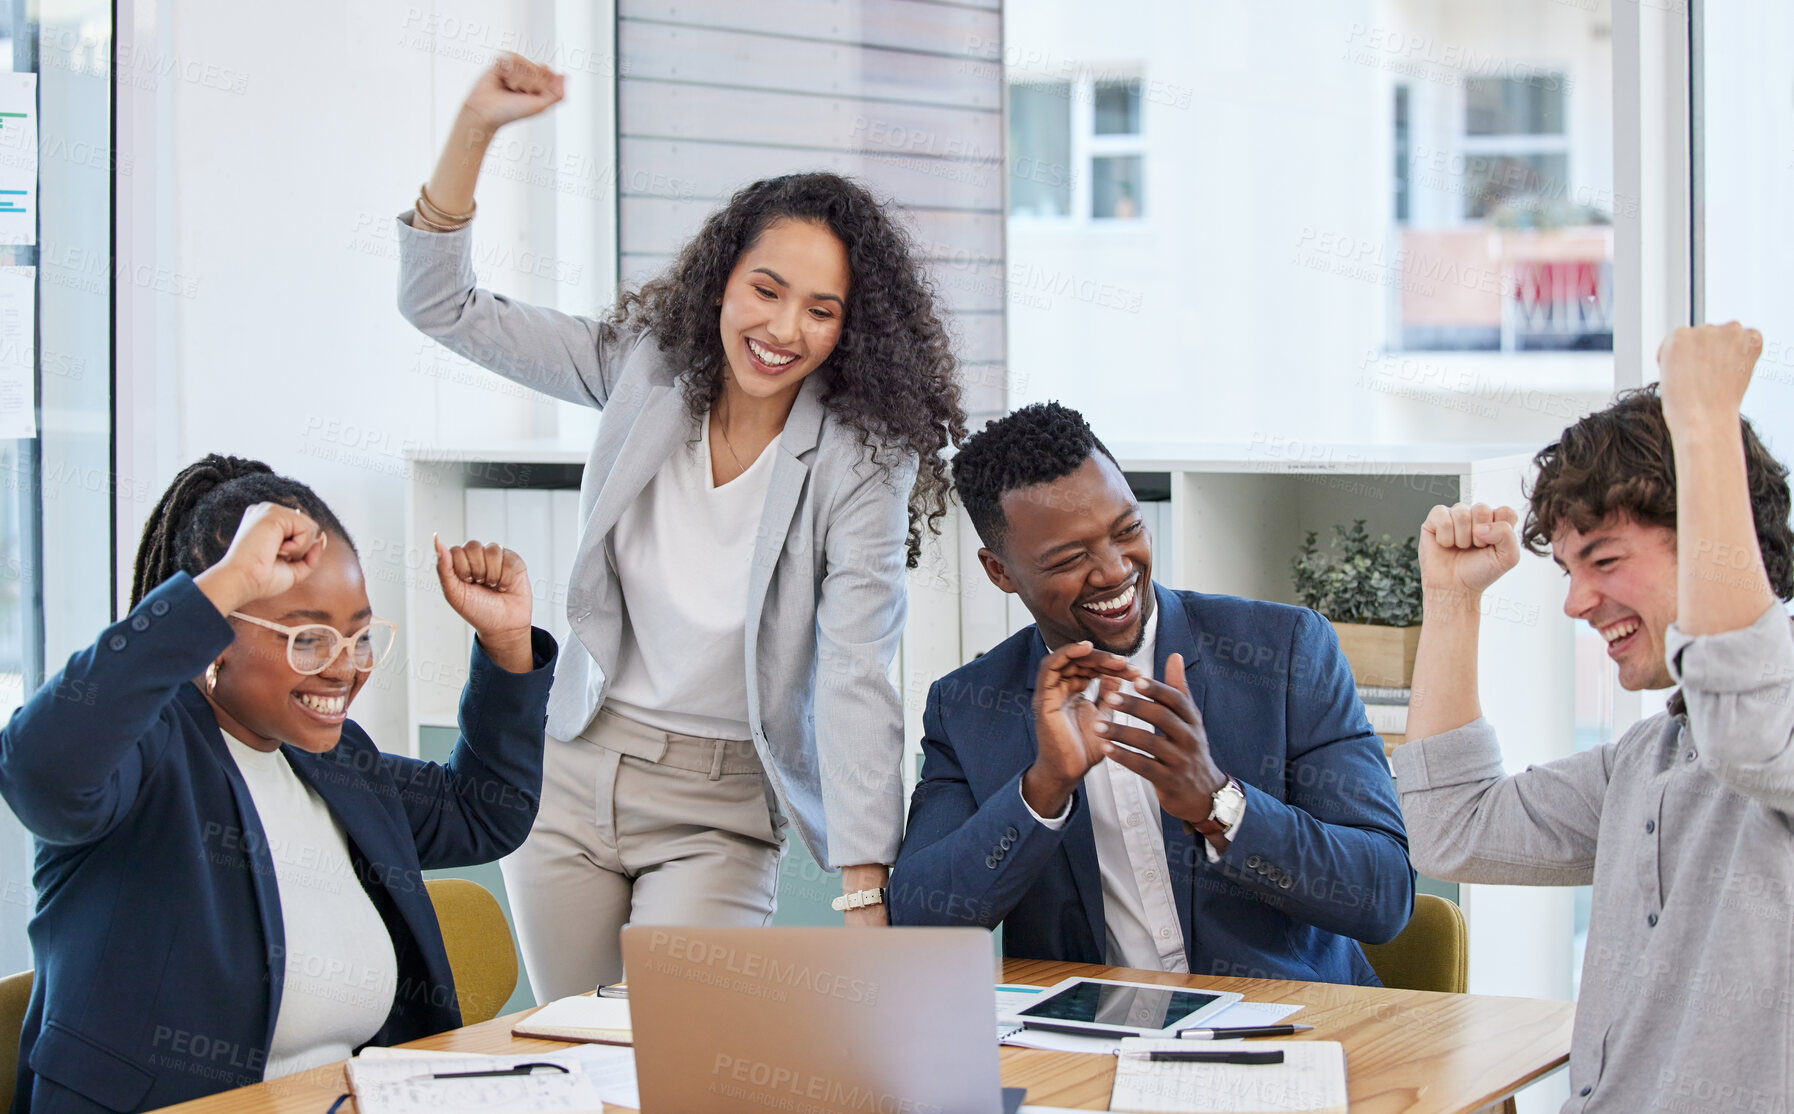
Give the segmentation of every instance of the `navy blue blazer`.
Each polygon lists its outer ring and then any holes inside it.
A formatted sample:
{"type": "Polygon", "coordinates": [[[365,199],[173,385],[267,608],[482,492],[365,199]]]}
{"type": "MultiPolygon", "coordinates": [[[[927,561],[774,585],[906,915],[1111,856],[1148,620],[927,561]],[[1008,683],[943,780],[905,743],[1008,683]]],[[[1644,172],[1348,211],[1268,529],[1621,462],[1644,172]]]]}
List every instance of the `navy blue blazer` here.
{"type": "MultiPolygon", "coordinates": [[[[1182,821],[1160,812],[1168,867],[1192,973],[1381,985],[1355,941],[1386,942],[1405,926],[1413,909],[1414,877],[1389,768],[1330,625],[1312,610],[1217,595],[1172,591],[1156,585],[1156,676],[1171,652],[1183,653],[1191,695],[1202,712],[1215,763],[1243,786],[1248,805],[1238,833],[1218,863],[1209,864],[1201,839],[1186,834],[1182,821]]],[[[1106,932],[1096,847],[1082,786],[1074,794],[1069,822],[1057,832],[1035,821],[1020,796],[1020,778],[1037,753],[1031,708],[1036,675],[1047,650],[1033,625],[931,686],[924,716],[924,767],[912,799],[906,836],[893,872],[889,911],[893,924],[1002,926],[1005,955],[1105,964],[1106,932]]]]}
{"type": "MultiPolygon", "coordinates": [[[[183,573],[162,584],[40,688],[0,732],[0,793],[35,837],[37,907],[29,928],[37,972],[23,1030],[14,1114],[145,1110],[260,1081],[282,994],[285,950],[276,871],[258,815],[207,701],[191,681],[232,641],[232,627],[183,573]]],[[[399,969],[394,1008],[373,1043],[394,1044],[456,1027],[461,1019],[446,953],[420,870],[490,862],[521,844],[533,824],[541,786],[544,717],[556,643],[537,629],[533,673],[508,674],[476,647],[460,708],[461,738],[445,766],[380,752],[359,725],[346,721],[339,746],[321,755],[283,747],[297,775],[320,795],[346,833],[357,873],[391,935],[399,969]]]]}

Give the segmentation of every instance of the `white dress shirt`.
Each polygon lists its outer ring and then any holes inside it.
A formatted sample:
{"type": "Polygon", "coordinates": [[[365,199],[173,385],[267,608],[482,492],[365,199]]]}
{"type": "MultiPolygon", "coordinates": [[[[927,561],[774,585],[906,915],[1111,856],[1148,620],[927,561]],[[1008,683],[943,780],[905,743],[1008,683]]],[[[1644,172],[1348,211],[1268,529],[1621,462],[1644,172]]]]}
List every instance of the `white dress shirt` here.
{"type": "Polygon", "coordinates": [[[749,576],[778,442],[775,437],[741,474],[719,488],[713,484],[709,420],[703,420],[697,440],[679,445],[617,522],[614,533],[617,572],[626,612],[616,671],[605,697],[608,706],[626,717],[658,729],[705,738],[749,740],[745,631],[749,576]]]}
{"type": "MultiPolygon", "coordinates": [[[[1180,973],[1189,973],[1185,942],[1172,891],[1162,829],[1163,813],[1153,784],[1110,758],[1091,768],[1084,781],[1098,859],[1105,915],[1106,959],[1109,964],[1180,973]]],[[[1157,621],[1148,625],[1144,641],[1128,661],[1141,673],[1153,677],[1157,621]]],[[[1069,819],[1070,803],[1056,818],[1044,818],[1028,806],[1029,815],[1051,830],[1060,830],[1069,819]]],[[[1113,722],[1153,732],[1151,724],[1116,712],[1113,722]]],[[[1220,856],[1207,840],[1197,836],[1212,863],[1220,856]]],[[[1132,683],[1123,683],[1122,692],[1134,694],[1132,683]]]]}

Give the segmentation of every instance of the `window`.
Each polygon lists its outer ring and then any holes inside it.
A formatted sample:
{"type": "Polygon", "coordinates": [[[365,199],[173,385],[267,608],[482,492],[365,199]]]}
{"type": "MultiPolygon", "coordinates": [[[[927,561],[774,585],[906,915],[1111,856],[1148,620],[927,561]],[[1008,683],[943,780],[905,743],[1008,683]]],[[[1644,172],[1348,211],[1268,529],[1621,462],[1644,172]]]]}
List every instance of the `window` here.
{"type": "Polygon", "coordinates": [[[1073,89],[1069,82],[1012,83],[1009,87],[1008,139],[1011,164],[1009,211],[1011,216],[1064,217],[1071,213],[1073,175],[1071,171],[1071,139],[1069,111],[1073,89]]]}
{"type": "Polygon", "coordinates": [[[1507,77],[1480,77],[1467,80],[1464,86],[1463,148],[1466,155],[1465,218],[1478,220],[1497,215],[1506,223],[1529,227],[1540,222],[1542,207],[1556,207],[1557,184],[1568,181],[1568,139],[1564,123],[1565,75],[1547,71],[1507,77]]]}
{"type": "Polygon", "coordinates": [[[1009,85],[1008,137],[1010,169],[1009,216],[1029,218],[1070,218],[1075,214],[1089,221],[1129,221],[1145,216],[1144,104],[1147,84],[1137,76],[1090,76],[1069,80],[1035,80],[1013,76],[1009,85]]]}
{"type": "MultiPolygon", "coordinates": [[[[36,437],[0,440],[0,700],[10,712],[73,652],[88,645],[112,616],[112,500],[119,487],[110,460],[113,447],[110,329],[114,274],[111,229],[111,7],[44,0],[0,9],[0,72],[37,73],[37,202],[35,243],[0,246],[0,270],[12,285],[35,289],[36,330],[29,336],[36,437]]],[[[0,972],[31,966],[25,927],[33,907],[31,839],[10,811],[0,806],[0,972]]]]}

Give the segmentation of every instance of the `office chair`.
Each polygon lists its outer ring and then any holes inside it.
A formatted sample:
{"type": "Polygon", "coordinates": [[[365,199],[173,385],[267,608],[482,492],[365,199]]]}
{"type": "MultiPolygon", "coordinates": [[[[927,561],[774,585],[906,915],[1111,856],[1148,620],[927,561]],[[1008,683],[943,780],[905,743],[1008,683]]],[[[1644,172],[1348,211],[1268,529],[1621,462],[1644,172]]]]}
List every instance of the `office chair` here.
{"type": "Polygon", "coordinates": [[[488,890],[470,880],[448,878],[426,881],[426,889],[436,911],[459,1000],[464,1025],[489,1020],[499,1014],[517,986],[518,970],[515,947],[506,919],[496,899],[488,890]]]}
{"type": "Polygon", "coordinates": [[[1452,993],[1466,993],[1468,956],[1466,921],[1460,908],[1447,898],[1417,893],[1411,921],[1396,938],[1383,945],[1361,944],[1364,954],[1385,986],[1392,988],[1452,993]]]}
{"type": "Polygon", "coordinates": [[[0,1111],[10,1108],[14,1095],[18,1071],[18,1053],[22,1027],[33,983],[34,971],[27,970],[0,979],[0,1111]]]}

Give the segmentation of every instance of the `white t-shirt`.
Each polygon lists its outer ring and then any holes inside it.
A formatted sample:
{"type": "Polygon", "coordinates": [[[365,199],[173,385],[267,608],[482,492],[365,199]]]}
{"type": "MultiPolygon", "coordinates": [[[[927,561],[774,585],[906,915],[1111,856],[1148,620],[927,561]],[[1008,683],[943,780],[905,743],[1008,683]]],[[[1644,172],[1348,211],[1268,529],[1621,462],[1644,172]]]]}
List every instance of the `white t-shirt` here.
{"type": "Polygon", "coordinates": [[[389,1016],[396,990],[397,970],[394,948],[384,922],[354,873],[351,853],[343,831],[323,800],[295,774],[283,753],[258,751],[225,733],[226,744],[244,778],[265,833],[278,884],[286,950],[284,984],[264,1077],[273,1079],[346,1058],[375,1035],[389,1016]]]}
{"type": "Polygon", "coordinates": [[[617,522],[613,541],[625,613],[617,667],[606,694],[606,706],[629,718],[662,730],[708,738],[751,739],[747,708],[745,626],[749,574],[771,474],[777,438],[739,476],[719,488],[712,484],[709,420],[703,420],[697,441],[682,441],[617,522]]]}

